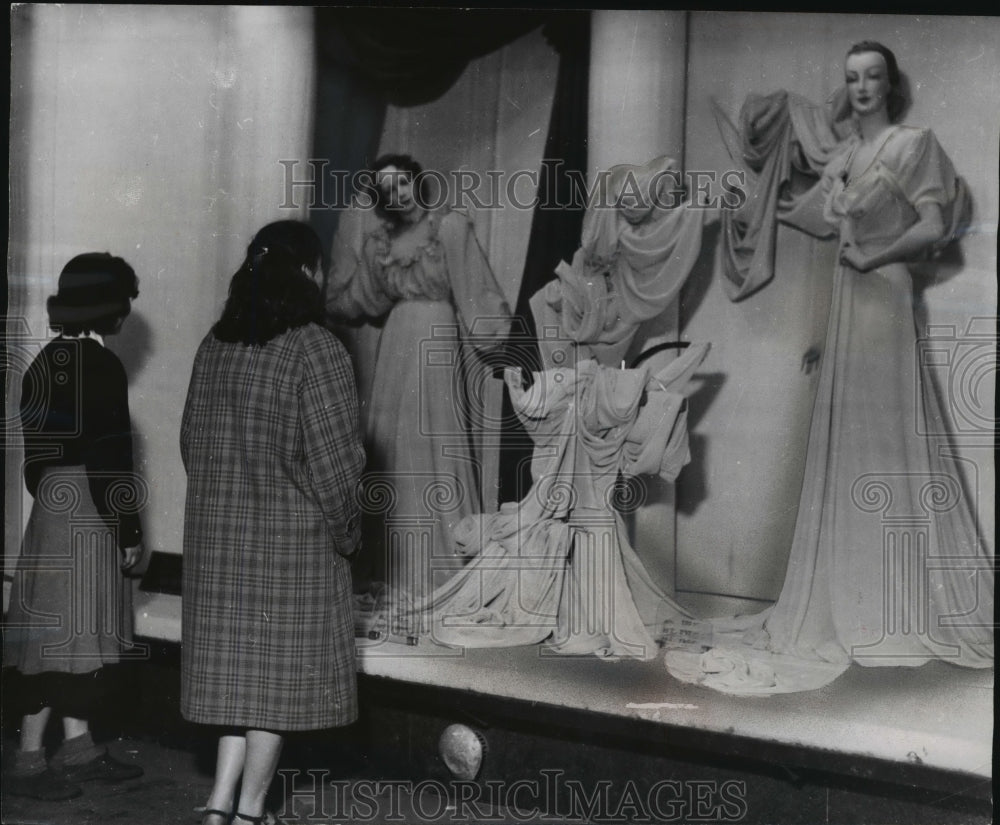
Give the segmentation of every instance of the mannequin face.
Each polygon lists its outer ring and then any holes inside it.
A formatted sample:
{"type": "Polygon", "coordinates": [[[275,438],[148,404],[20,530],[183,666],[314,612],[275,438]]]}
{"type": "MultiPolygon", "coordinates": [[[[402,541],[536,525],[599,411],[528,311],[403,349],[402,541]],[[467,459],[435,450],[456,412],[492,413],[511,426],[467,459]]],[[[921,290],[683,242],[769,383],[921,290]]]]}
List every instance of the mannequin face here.
{"type": "Polygon", "coordinates": [[[877,52],[864,52],[848,56],[845,66],[845,80],[850,104],[854,113],[860,116],[868,115],[886,110],[890,85],[886,64],[882,55],[877,52]]]}
{"type": "Polygon", "coordinates": [[[386,210],[395,212],[404,218],[413,214],[419,208],[415,198],[414,182],[409,172],[402,170],[391,164],[376,172],[376,182],[382,194],[386,210]]]}

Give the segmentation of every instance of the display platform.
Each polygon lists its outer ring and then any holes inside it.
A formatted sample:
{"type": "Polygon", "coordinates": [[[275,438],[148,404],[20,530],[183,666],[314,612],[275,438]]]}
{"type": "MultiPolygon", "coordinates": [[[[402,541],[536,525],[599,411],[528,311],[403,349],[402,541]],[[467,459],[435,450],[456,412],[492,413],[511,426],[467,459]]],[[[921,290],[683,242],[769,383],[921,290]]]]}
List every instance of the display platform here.
{"type": "MultiPolygon", "coordinates": [[[[918,668],[852,668],[829,686],[812,692],[749,698],[731,697],[706,688],[678,682],[667,673],[661,657],[651,661],[603,661],[592,656],[578,658],[552,654],[543,647],[456,650],[425,643],[414,645],[359,639],[358,671],[370,677],[495,697],[536,714],[572,713],[578,721],[585,714],[596,729],[630,729],[633,735],[668,743],[682,734],[686,741],[700,738],[701,746],[766,758],[768,750],[785,754],[794,750],[801,761],[835,770],[838,764],[851,771],[864,762],[866,772],[888,780],[940,771],[982,780],[987,789],[992,775],[993,670],[965,670],[937,661],[918,668]]],[[[139,593],[136,612],[136,635],[175,642],[180,642],[180,599],[175,595],[139,593]]]]}

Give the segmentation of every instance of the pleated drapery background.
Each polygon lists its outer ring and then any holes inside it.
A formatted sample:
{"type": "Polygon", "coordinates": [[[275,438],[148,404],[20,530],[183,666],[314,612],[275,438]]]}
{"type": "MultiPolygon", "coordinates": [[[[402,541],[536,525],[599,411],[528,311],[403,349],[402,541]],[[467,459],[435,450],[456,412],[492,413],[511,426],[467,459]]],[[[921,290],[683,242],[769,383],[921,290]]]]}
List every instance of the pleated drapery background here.
{"type": "MultiPolygon", "coordinates": [[[[303,189],[289,190],[288,172],[308,180],[312,158],[350,174],[382,151],[409,151],[428,168],[538,172],[544,158],[584,169],[589,177],[615,163],[644,163],[658,154],[672,154],[688,172],[730,168],[710,110],[713,98],[735,117],[746,94],[786,88],[821,102],[842,82],[843,53],[853,41],[877,37],[895,49],[913,84],[914,103],[906,122],[932,128],[973,191],[977,219],[960,252],[918,296],[953,357],[938,368],[960,429],[956,444],[978,496],[983,533],[994,531],[992,403],[995,372],[996,248],[1000,67],[1000,25],[992,18],[771,14],[600,10],[586,13],[329,9],[254,6],[22,5],[12,12],[12,49],[7,422],[15,425],[21,372],[47,336],[45,305],[65,261],[81,251],[106,250],[129,259],[140,277],[140,296],[122,335],[108,340],[128,371],[140,471],[149,484],[146,535],[157,552],[180,553],[185,482],[176,441],[194,351],[219,311],[252,232],[271,219],[308,216],[328,243],[336,227],[337,210],[308,209],[303,189]],[[986,318],[986,333],[969,333],[969,323],[986,318]]],[[[712,343],[691,400],[692,461],[674,487],[655,488],[630,526],[645,565],[688,606],[708,610],[719,596],[752,606],[777,595],[793,530],[815,374],[800,371],[803,352],[823,337],[834,249],[782,228],[777,276],[764,290],[735,305],[723,295],[712,236],[680,302],[649,334],[712,343]]],[[[513,308],[550,276],[553,258],[572,255],[577,216],[501,206],[475,212],[477,234],[513,308]]],[[[5,495],[6,571],[11,569],[29,503],[20,478],[20,440],[15,426],[6,432],[5,495]]],[[[517,476],[504,470],[500,496],[516,498],[517,476]]],[[[536,191],[522,186],[517,195],[529,202],[536,191]]]]}

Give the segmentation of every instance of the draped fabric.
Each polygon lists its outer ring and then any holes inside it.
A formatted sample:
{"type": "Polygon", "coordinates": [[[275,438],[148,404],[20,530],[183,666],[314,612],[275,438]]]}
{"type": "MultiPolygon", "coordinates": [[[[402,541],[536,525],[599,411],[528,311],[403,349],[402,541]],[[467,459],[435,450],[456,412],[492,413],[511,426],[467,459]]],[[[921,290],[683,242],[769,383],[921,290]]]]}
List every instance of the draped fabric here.
{"type": "Polygon", "coordinates": [[[317,28],[323,32],[320,55],[324,61],[345,66],[360,74],[394,106],[412,106],[431,101],[443,94],[459,77],[471,59],[489,53],[544,23],[551,14],[522,9],[516,14],[494,9],[362,8],[318,7],[316,11],[317,28]]]}
{"type": "MultiPolygon", "coordinates": [[[[767,95],[749,95],[741,110],[738,130],[719,107],[715,107],[717,123],[730,156],[747,175],[748,202],[742,210],[722,210],[722,234],[727,293],[732,300],[741,300],[761,288],[773,278],[778,222],[786,223],[822,239],[836,235],[836,222],[831,223],[824,214],[825,198],[829,188],[815,185],[832,159],[843,154],[844,146],[854,139],[850,122],[844,118],[842,92],[821,107],[796,94],[780,91],[767,95]]],[[[969,223],[969,198],[965,181],[955,176],[956,193],[942,203],[946,230],[938,249],[951,242],[969,223]]],[[[879,205],[870,201],[883,191],[877,187],[867,192],[867,211],[884,211],[885,203],[879,205]]],[[[910,223],[916,221],[916,213],[911,209],[910,223]]]]}
{"type": "Polygon", "coordinates": [[[685,208],[666,210],[658,200],[675,167],[669,158],[659,158],[644,167],[616,167],[590,203],[573,269],[564,264],[558,268],[559,279],[537,293],[532,305],[540,327],[554,328],[568,345],[561,350],[544,334],[540,343],[547,369],[535,372],[529,388],[522,387],[520,369],[505,370],[509,396],[521,422],[534,441],[531,470],[533,485],[520,502],[502,504],[499,514],[467,516],[453,531],[456,553],[472,561],[408,612],[391,603],[375,607],[373,620],[392,631],[414,633],[453,646],[508,646],[546,642],[555,652],[652,659],[659,644],[694,645],[707,641],[707,626],[700,625],[656,586],[628,541],[626,529],[614,503],[619,477],[652,474],[672,482],[689,458],[683,388],[708,351],[707,343],[694,346],[663,368],[617,369],[617,363],[642,321],[659,313],[675,298],[698,254],[705,211],[685,208]],[[622,200],[629,183],[650,197],[640,203],[622,200]]]}
{"type": "MultiPolygon", "coordinates": [[[[758,615],[714,620],[714,646],[706,653],[668,652],[665,663],[675,677],[730,693],[748,695],[816,689],[832,681],[853,662],[865,666],[916,666],[937,658],[963,667],[986,668],[993,664],[993,560],[978,531],[973,503],[947,438],[928,435],[948,432],[948,415],[935,389],[928,359],[919,357],[911,272],[904,263],[889,263],[864,273],[842,263],[834,270],[832,303],[808,441],[804,479],[784,583],[776,604],[758,615]]],[[[970,215],[969,193],[931,131],[893,125],[884,132],[868,167],[852,174],[851,160],[860,138],[854,134],[833,148],[817,185],[800,196],[777,197],[780,174],[761,175],[755,211],[758,243],[771,249],[764,255],[748,244],[741,251],[746,288],[755,288],[770,279],[768,255],[773,256],[773,224],[778,217],[806,229],[845,233],[867,254],[885,248],[917,222],[919,207],[935,203],[945,220],[944,245],[958,236],[970,215]],[[762,203],[778,214],[764,214],[762,203]]],[[[800,122],[766,145],[784,159],[804,145],[819,146],[830,136],[830,124],[820,124],[819,134],[810,136],[800,122]]],[[[773,96],[768,103],[772,124],[782,121],[783,96],[773,96]]],[[[754,118],[745,118],[744,146],[753,139],[754,118]]],[[[803,106],[789,97],[788,110],[803,106]]],[[[774,172],[770,156],[763,167],[774,172]]]]}
{"type": "Polygon", "coordinates": [[[402,623],[440,644],[469,647],[502,647],[545,642],[555,652],[574,655],[593,654],[603,658],[654,658],[660,643],[681,646],[700,643],[708,629],[656,587],[629,543],[621,515],[615,509],[618,473],[634,476],[652,473],[672,482],[689,459],[683,387],[707,354],[708,345],[697,345],[654,375],[647,366],[632,370],[609,369],[592,360],[535,374],[531,387],[523,387],[519,369],[506,369],[505,377],[515,408],[537,444],[531,466],[534,485],[521,502],[503,504],[499,513],[467,517],[455,531],[457,552],[471,559],[466,567],[433,593],[402,623]]]}
{"type": "MultiPolygon", "coordinates": [[[[845,127],[833,118],[841,106],[835,101],[822,108],[797,95],[780,91],[767,96],[749,95],[740,112],[740,129],[736,129],[722,110],[715,106],[719,128],[731,158],[745,172],[750,196],[743,210],[722,210],[722,237],[727,291],[731,300],[741,300],[761,288],[773,277],[778,220],[803,181],[809,191],[836,149],[845,127]]],[[[814,233],[823,238],[833,233],[829,225],[814,226],[814,233]]]]}
{"type": "Polygon", "coordinates": [[[544,338],[539,343],[545,368],[592,356],[601,364],[612,366],[623,360],[641,324],[663,313],[676,298],[700,252],[705,210],[687,208],[686,203],[675,209],[665,208],[666,191],[678,172],[677,163],[664,156],[642,166],[616,165],[595,192],[583,222],[581,244],[569,265],[562,261],[556,269],[558,280],[548,283],[530,302],[538,326],[561,329],[560,339],[544,338]],[[646,202],[625,206],[622,197],[632,199],[634,194],[646,202]]]}
{"type": "MultiPolygon", "coordinates": [[[[296,178],[315,186],[308,220],[319,236],[324,249],[329,249],[335,235],[343,207],[349,203],[354,193],[351,180],[356,173],[365,168],[377,155],[379,139],[386,116],[386,98],[384,93],[359,73],[332,61],[321,59],[317,61],[315,107],[311,157],[317,161],[310,167],[296,171],[296,178]]],[[[317,27],[317,50],[320,55],[329,32],[317,27]]]]}

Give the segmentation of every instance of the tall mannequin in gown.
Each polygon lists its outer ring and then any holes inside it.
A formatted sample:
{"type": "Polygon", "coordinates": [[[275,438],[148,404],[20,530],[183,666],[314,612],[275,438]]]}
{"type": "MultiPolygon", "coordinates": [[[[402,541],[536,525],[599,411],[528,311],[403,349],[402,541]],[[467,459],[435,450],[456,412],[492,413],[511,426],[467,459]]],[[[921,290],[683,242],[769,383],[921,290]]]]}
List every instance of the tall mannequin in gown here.
{"type": "Polygon", "coordinates": [[[500,350],[509,329],[510,310],[466,214],[449,208],[429,209],[420,165],[407,155],[385,155],[373,164],[371,200],[361,197],[343,215],[334,241],[326,304],[328,316],[339,326],[354,324],[353,349],[367,456],[364,543],[360,561],[370,567],[358,577],[386,582],[401,608],[426,594],[456,566],[451,531],[462,518],[481,511],[480,482],[475,441],[475,384],[491,371],[485,360],[500,350]]]}
{"type": "Polygon", "coordinates": [[[748,100],[742,112],[744,161],[756,150],[760,171],[748,216],[723,215],[731,297],[739,298],[767,283],[773,263],[775,221],[780,220],[819,236],[840,238],[831,312],[809,437],[803,487],[785,580],[777,603],[761,614],[716,622],[715,646],[703,655],[668,651],[667,667],[676,677],[737,694],[776,693],[817,688],[833,680],[853,662],[865,666],[916,666],[938,658],[964,667],[989,668],[993,660],[993,561],[978,532],[974,510],[959,467],[944,441],[923,434],[946,431],[946,417],[926,365],[918,356],[910,262],[928,256],[958,235],[969,216],[969,195],[931,131],[893,123],[900,111],[900,74],[891,50],[868,40],[849,49],[845,65],[846,93],[855,128],[841,140],[833,114],[786,93],[748,100]],[[801,195],[791,193],[792,172],[821,171],[820,181],[801,195]]]}

